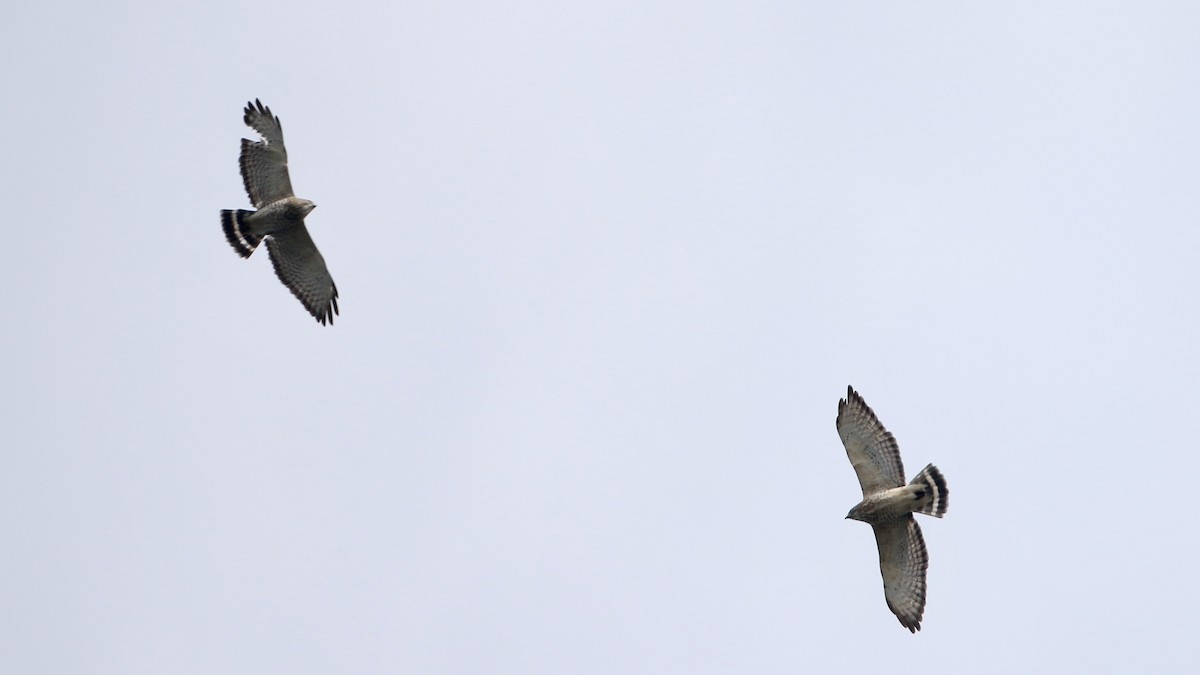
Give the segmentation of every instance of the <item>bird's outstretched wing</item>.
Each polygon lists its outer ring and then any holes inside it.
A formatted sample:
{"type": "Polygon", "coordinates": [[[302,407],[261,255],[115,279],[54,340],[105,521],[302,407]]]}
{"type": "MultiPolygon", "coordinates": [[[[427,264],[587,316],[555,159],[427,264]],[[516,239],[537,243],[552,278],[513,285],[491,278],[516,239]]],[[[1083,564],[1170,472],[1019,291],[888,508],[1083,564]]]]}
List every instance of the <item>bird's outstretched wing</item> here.
{"type": "Polygon", "coordinates": [[[291,290],[309,312],[322,324],[333,324],[333,316],[338,313],[338,292],[322,257],[303,224],[269,236],[265,239],[273,266],[280,281],[291,290]]]}
{"type": "Polygon", "coordinates": [[[897,442],[891,433],[881,424],[872,410],[852,387],[848,387],[847,398],[839,401],[836,426],[849,458],[857,474],[864,497],[877,492],[905,485],[903,467],[897,442]]]}
{"type": "Polygon", "coordinates": [[[873,524],[878,546],[881,571],[887,604],[903,626],[915,633],[919,630],[925,606],[928,556],[920,527],[912,516],[901,519],[873,524]]]}
{"type": "Polygon", "coordinates": [[[280,120],[271,113],[270,109],[257,100],[253,104],[248,103],[245,109],[244,123],[262,135],[263,141],[251,141],[243,138],[240,159],[240,168],[247,194],[255,208],[261,208],[265,205],[283,198],[294,196],[287,168],[287,153],[285,148],[280,120]]]}

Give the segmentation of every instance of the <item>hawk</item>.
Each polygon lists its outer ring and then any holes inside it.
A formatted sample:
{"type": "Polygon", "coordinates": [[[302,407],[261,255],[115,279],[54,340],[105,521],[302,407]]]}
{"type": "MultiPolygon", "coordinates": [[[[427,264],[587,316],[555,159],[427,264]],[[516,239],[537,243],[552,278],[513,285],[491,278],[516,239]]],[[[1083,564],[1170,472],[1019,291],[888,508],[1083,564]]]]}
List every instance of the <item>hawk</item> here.
{"type": "Polygon", "coordinates": [[[241,140],[240,167],[245,190],[256,210],[221,210],[221,222],[228,242],[241,257],[248,258],[264,240],[276,274],[321,325],[333,323],[333,315],[338,313],[338,293],[324,260],[307,231],[304,219],[316,206],[312,201],[294,197],[287,166],[287,156],[280,120],[257,99],[253,104],[247,103],[244,113],[244,123],[263,137],[261,141],[241,140]]]}
{"type": "Polygon", "coordinates": [[[906,486],[897,440],[879,421],[873,411],[852,387],[848,387],[847,398],[839,401],[836,427],[860,482],[864,498],[845,517],[870,524],[875,532],[886,601],[903,626],[914,633],[919,630],[925,606],[928,556],[921,530],[913,515],[918,512],[940,518],[947,512],[949,489],[940,471],[930,463],[906,486]]]}

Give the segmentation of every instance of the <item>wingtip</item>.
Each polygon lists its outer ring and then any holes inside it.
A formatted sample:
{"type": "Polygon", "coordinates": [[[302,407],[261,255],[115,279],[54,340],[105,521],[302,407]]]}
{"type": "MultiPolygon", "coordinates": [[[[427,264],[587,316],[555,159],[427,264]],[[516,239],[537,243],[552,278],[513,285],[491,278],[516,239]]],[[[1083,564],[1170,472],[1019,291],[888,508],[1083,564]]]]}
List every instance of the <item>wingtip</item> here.
{"type": "Polygon", "coordinates": [[[328,303],[322,308],[318,312],[314,311],[313,314],[322,325],[327,325],[332,326],[334,323],[334,316],[339,314],[338,301],[338,291],[336,285],[331,280],[331,288],[332,292],[328,303]]]}
{"type": "Polygon", "coordinates": [[[860,395],[855,390],[852,385],[848,385],[846,397],[839,399],[838,410],[838,416],[841,417],[847,406],[854,404],[859,404],[865,406],[860,395]]]}
{"type": "MultiPolygon", "coordinates": [[[[248,101],[244,110],[244,121],[248,126],[252,126],[251,121],[251,115],[256,114],[270,118],[273,117],[269,107],[262,104],[260,99],[257,98],[252,101],[248,101]]],[[[278,123],[278,117],[274,118],[278,123]]]]}
{"type": "Polygon", "coordinates": [[[891,609],[899,622],[902,626],[910,631],[910,633],[915,633],[921,630],[921,622],[923,619],[923,611],[915,618],[903,616],[901,614],[891,607],[889,602],[889,609],[891,609]]]}
{"type": "Polygon", "coordinates": [[[309,310],[320,325],[327,325],[332,326],[334,323],[334,316],[339,314],[337,303],[337,293],[336,286],[333,286],[333,295],[330,299],[330,302],[320,309],[315,307],[309,310]]]}

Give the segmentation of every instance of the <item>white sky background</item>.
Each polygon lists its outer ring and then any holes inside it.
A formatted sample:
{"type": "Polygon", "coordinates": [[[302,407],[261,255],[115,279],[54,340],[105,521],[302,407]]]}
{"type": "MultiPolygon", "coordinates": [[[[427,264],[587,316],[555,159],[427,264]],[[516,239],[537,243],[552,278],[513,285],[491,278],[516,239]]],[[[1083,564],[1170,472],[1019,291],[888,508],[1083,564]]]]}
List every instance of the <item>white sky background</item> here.
{"type": "Polygon", "coordinates": [[[0,480],[0,671],[8,673],[720,673],[872,672],[936,661],[943,672],[1186,670],[1200,613],[1193,489],[1200,464],[1196,439],[1200,150],[1200,12],[1194,3],[1033,2],[964,7],[962,3],[431,3],[383,9],[275,3],[18,4],[0,25],[5,251],[0,280],[9,295],[0,480]],[[946,520],[921,519],[932,560],[924,631],[911,636],[886,609],[870,528],[842,518],[861,494],[833,425],[847,383],[855,385],[899,439],[909,475],[934,461],[954,493],[946,520]],[[219,209],[249,208],[237,170],[242,105],[258,96],[283,119],[296,193],[320,205],[307,221],[342,295],[335,327],[319,327],[275,277],[264,251],[240,261],[220,232],[219,209]]]}

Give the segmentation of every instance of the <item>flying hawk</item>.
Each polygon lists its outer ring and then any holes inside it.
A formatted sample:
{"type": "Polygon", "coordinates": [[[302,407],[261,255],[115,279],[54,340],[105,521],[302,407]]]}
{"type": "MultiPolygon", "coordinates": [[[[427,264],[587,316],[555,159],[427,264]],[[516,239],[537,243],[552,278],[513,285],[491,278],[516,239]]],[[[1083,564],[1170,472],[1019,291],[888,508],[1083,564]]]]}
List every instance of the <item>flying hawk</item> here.
{"type": "Polygon", "coordinates": [[[912,515],[917,512],[940,518],[946,513],[949,493],[944,477],[934,465],[929,464],[906,486],[897,440],[879,421],[872,410],[852,387],[848,387],[847,398],[839,401],[836,427],[857,475],[863,492],[863,500],[852,509],[846,517],[868,523],[873,527],[878,545],[880,565],[887,604],[903,626],[914,633],[919,630],[925,606],[928,556],[920,527],[912,515]]]}
{"type": "Polygon", "coordinates": [[[247,259],[264,239],[277,277],[321,324],[333,324],[333,315],[338,313],[338,292],[324,261],[306,229],[304,219],[316,206],[313,202],[294,196],[287,168],[287,157],[280,120],[256,99],[253,104],[248,103],[244,111],[244,122],[262,137],[262,141],[241,140],[240,164],[245,190],[257,211],[237,210],[221,210],[221,221],[228,242],[240,256],[247,259]]]}

